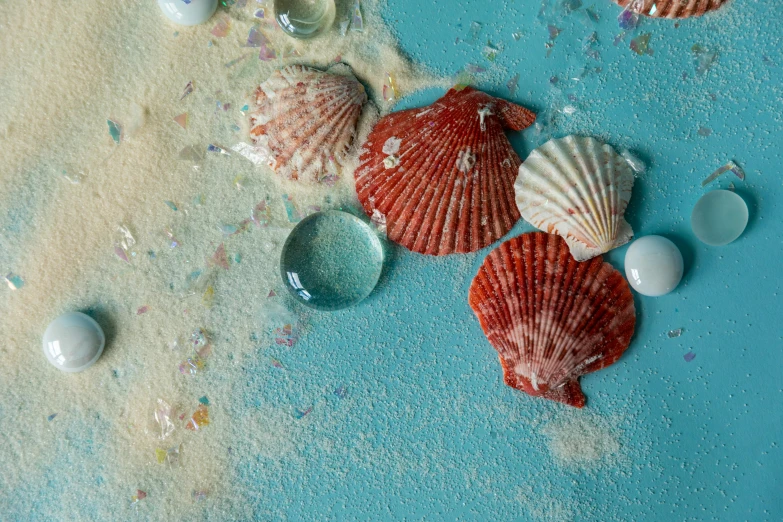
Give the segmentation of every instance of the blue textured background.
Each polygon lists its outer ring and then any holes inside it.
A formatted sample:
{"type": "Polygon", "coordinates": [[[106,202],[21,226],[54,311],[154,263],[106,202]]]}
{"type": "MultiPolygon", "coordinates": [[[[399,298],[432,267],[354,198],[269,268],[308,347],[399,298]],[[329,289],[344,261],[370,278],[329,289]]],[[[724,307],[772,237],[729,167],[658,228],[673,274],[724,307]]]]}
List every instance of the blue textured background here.
{"type": "MultiPolygon", "coordinates": [[[[686,259],[686,275],[677,290],[661,298],[637,297],[638,324],[631,348],[615,366],[582,379],[590,408],[608,416],[617,413],[610,404],[621,404],[634,423],[625,426],[622,444],[635,459],[622,470],[606,470],[593,474],[547,468],[535,416],[556,408],[504,386],[495,353],[486,341],[466,301],[468,284],[485,255],[434,260],[394,248],[387,276],[371,298],[353,310],[315,319],[313,329],[301,340],[301,371],[348,383],[357,397],[340,433],[389,453],[388,467],[354,460],[350,451],[343,455],[345,475],[327,476],[316,467],[306,480],[281,487],[295,498],[287,513],[294,520],[389,518],[416,520],[530,520],[530,514],[515,500],[520,486],[596,508],[575,519],[662,520],[783,520],[781,435],[783,429],[781,369],[780,276],[783,237],[776,214],[783,189],[779,176],[783,138],[781,123],[781,20],[773,14],[776,2],[737,0],[716,16],[685,21],[645,20],[635,33],[614,46],[621,10],[606,0],[593,5],[601,20],[594,28],[577,11],[556,24],[562,30],[548,59],[546,55],[547,28],[537,18],[538,2],[428,2],[390,0],[387,16],[399,35],[404,50],[423,63],[454,73],[468,63],[489,66],[480,53],[486,39],[505,46],[483,89],[508,98],[505,82],[519,72],[519,91],[513,99],[541,112],[569,102],[580,110],[570,118],[561,114],[553,136],[575,133],[598,136],[618,147],[630,147],[646,160],[650,169],[636,181],[628,216],[637,236],[660,233],[676,242],[686,259]],[[744,167],[748,177],[743,184],[729,173],[708,188],[726,187],[732,180],[750,208],[751,220],[742,238],[723,248],[706,247],[693,236],[689,224],[690,210],[703,192],[700,181],[731,158],[744,167]],[[691,48],[696,43],[719,50],[719,60],[702,76],[696,77],[691,48]],[[639,56],[629,49],[630,37],[649,32],[653,55],[639,56]],[[598,34],[601,63],[584,57],[583,41],[594,29],[598,34]],[[479,46],[464,44],[472,20],[484,24],[479,46]],[[569,81],[587,63],[603,71],[581,81],[569,81]],[[666,331],[683,327],[683,336],[669,340],[666,331]],[[699,126],[712,129],[710,137],[699,136],[699,126]],[[551,86],[550,77],[559,76],[560,91],[551,86]],[[690,364],[682,356],[690,350],[697,356],[690,364]],[[394,466],[395,456],[404,459],[406,466],[394,466]],[[511,37],[516,30],[525,34],[518,42],[511,37]]],[[[530,129],[511,139],[522,158],[546,137],[530,129]]],[[[442,92],[426,92],[405,101],[405,107],[432,103],[442,92]]],[[[606,258],[621,270],[625,247],[610,253],[606,258]]],[[[531,228],[521,222],[509,236],[531,228]]]]}
{"type": "MultiPolygon", "coordinates": [[[[511,99],[535,110],[546,127],[509,136],[521,158],[548,139],[574,133],[595,136],[619,148],[633,149],[650,167],[636,182],[627,216],[637,235],[662,234],[678,244],[686,261],[686,275],[675,292],[660,298],[637,297],[637,329],[630,348],[617,364],[581,379],[590,410],[615,424],[625,458],[590,471],[557,467],[551,458],[542,426],[568,411],[566,406],[527,396],[504,385],[496,353],[488,343],[466,301],[469,284],[489,249],[470,255],[429,258],[389,245],[386,270],[376,291],[356,308],[333,313],[304,313],[303,335],[295,347],[264,348],[205,375],[204,380],[230,378],[237,394],[214,398],[214,424],[267,414],[270,410],[313,405],[312,413],[295,421],[295,454],[279,458],[253,453],[255,433],[242,433],[225,459],[231,491],[219,501],[194,504],[204,520],[236,519],[226,505],[246,507],[255,520],[421,520],[444,521],[662,520],[783,521],[783,456],[780,445],[783,428],[781,368],[783,364],[780,297],[783,248],[778,202],[783,194],[780,175],[783,141],[783,25],[777,0],[736,0],[718,14],[686,21],[647,20],[615,45],[620,9],[608,0],[587,0],[573,13],[541,22],[538,0],[389,0],[385,16],[399,36],[403,50],[422,63],[451,76],[470,63],[487,68],[477,87],[509,99],[506,81],[519,72],[519,90],[511,99]],[[727,174],[707,189],[734,185],[751,209],[748,229],[735,243],[717,248],[701,244],[689,230],[690,209],[704,192],[699,182],[731,158],[744,167],[748,177],[744,183],[727,174]],[[693,44],[718,50],[718,59],[703,76],[695,75],[693,44]],[[652,55],[638,56],[629,47],[630,39],[649,32],[652,55]],[[584,41],[595,30],[600,60],[585,56],[584,41]],[[493,65],[481,55],[487,41],[504,47],[493,65]],[[562,30],[547,57],[548,21],[562,30]],[[465,43],[473,20],[484,28],[476,44],[465,43]],[[595,24],[586,18],[585,9],[591,5],[601,20],[595,24]],[[585,65],[602,70],[575,81],[585,65]],[[270,367],[268,356],[280,358],[287,371],[270,367]],[[684,327],[683,336],[670,340],[665,332],[684,327]],[[689,350],[697,355],[690,363],[682,358],[689,350]],[[574,106],[576,113],[563,114],[563,105],[574,106]],[[699,127],[712,129],[709,137],[698,134],[699,127]],[[554,513],[557,502],[572,509],[554,513]],[[332,392],[345,385],[344,399],[332,392]]],[[[82,519],[99,520],[99,513],[129,499],[112,499],[102,490],[79,489],[86,480],[100,485],[114,463],[98,458],[112,423],[90,413],[83,424],[93,431],[66,433],[53,447],[45,483],[30,484],[21,492],[0,492],[15,504],[0,507],[0,520],[48,520],[61,498],[79,497],[82,519]]],[[[442,90],[429,90],[403,100],[400,108],[429,104],[442,95],[442,90]]],[[[29,209],[24,205],[11,209],[9,230],[17,232],[29,209]]],[[[8,432],[23,403],[0,407],[8,432]]],[[[625,246],[604,257],[621,270],[625,246]]],[[[161,518],[143,506],[136,514],[140,520],[161,518]]],[[[226,346],[238,341],[231,332],[219,332],[226,346]]],[[[508,236],[532,229],[521,221],[508,236]]]]}

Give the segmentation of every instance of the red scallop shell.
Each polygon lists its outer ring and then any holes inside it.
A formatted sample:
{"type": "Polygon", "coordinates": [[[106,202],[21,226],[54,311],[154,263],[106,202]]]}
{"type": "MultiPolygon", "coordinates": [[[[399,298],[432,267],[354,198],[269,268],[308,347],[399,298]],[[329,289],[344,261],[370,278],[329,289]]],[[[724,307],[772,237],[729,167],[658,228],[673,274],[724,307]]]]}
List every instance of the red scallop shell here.
{"type": "Polygon", "coordinates": [[[488,255],[472,282],[469,292],[469,301],[489,341],[498,352],[506,384],[534,396],[539,396],[581,408],[586,402],[577,378],[613,364],[629,346],[635,325],[635,306],[629,286],[621,274],[599,256],[585,262],[577,262],[572,256],[566,242],[557,235],[539,232],[524,234],[503,243],[488,255]]]}
{"type": "Polygon", "coordinates": [[[393,113],[380,119],[371,132],[365,145],[355,174],[358,197],[368,215],[385,216],[388,238],[415,252],[433,255],[472,252],[487,246],[507,233],[520,217],[514,198],[514,184],[521,161],[506,138],[502,128],[521,130],[534,123],[535,115],[524,107],[493,97],[469,87],[451,89],[445,96],[430,106],[393,113]]]}
{"type": "Polygon", "coordinates": [[[620,6],[642,15],[658,18],[683,18],[699,16],[719,8],[729,0],[612,0],[620,6]]]}

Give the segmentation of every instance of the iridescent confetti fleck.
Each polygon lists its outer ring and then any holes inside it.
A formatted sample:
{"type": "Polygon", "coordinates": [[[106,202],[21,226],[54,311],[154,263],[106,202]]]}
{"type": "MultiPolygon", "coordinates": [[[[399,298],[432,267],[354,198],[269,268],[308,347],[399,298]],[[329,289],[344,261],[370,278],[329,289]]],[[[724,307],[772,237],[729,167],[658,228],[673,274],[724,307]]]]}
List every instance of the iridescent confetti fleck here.
{"type": "Polygon", "coordinates": [[[681,336],[684,330],[683,328],[677,328],[679,329],[672,330],[668,332],[667,333],[668,338],[676,338],[681,336]]]}
{"type": "Polygon", "coordinates": [[[639,24],[640,18],[638,14],[628,9],[624,9],[618,17],[618,23],[620,28],[626,31],[635,29],[639,24]]]}
{"type": "Polygon", "coordinates": [[[173,120],[177,124],[184,129],[187,129],[188,122],[189,118],[188,113],[183,113],[179,115],[174,117],[173,120]]]}
{"type": "Polygon", "coordinates": [[[494,62],[497,58],[502,49],[498,46],[494,45],[489,41],[482,51],[483,56],[490,62],[494,62]]]}
{"type": "Polygon", "coordinates": [[[268,298],[275,297],[277,296],[276,292],[272,289],[269,293],[267,297],[268,298]]]}
{"type": "Polygon", "coordinates": [[[271,210],[268,206],[266,201],[262,201],[255,206],[251,211],[251,221],[258,227],[264,227],[268,226],[271,220],[271,210]]]}
{"type": "Polygon", "coordinates": [[[4,276],[3,280],[11,290],[15,290],[19,289],[23,287],[25,283],[21,276],[10,272],[4,276]]]}
{"type": "Polygon", "coordinates": [[[193,431],[198,431],[204,427],[210,424],[209,413],[208,407],[204,404],[200,404],[189,420],[185,427],[187,429],[193,431]]]}
{"type": "Polygon", "coordinates": [[[646,170],[646,166],[643,161],[630,151],[625,149],[621,152],[621,156],[624,158],[635,174],[643,174],[646,170]]]}
{"type": "Polygon", "coordinates": [[[294,409],[294,417],[297,419],[301,419],[313,411],[313,407],[312,406],[304,410],[297,408],[294,409]]]}
{"type": "Polygon", "coordinates": [[[382,96],[385,102],[392,102],[398,99],[398,95],[395,80],[391,73],[386,72],[384,76],[384,80],[382,88],[382,96]]]}
{"type": "Polygon", "coordinates": [[[339,27],[339,32],[341,36],[346,36],[350,25],[351,20],[349,19],[345,19],[340,22],[339,27]]]}
{"type": "Polygon", "coordinates": [[[148,311],[149,310],[149,306],[145,305],[137,309],[136,315],[142,315],[148,311]]]}
{"type": "Polygon", "coordinates": [[[718,51],[695,43],[691,49],[694,55],[694,65],[697,76],[703,76],[717,60],[718,56],[718,51]]]}
{"type": "Polygon", "coordinates": [[[125,250],[118,245],[114,245],[114,252],[116,256],[127,263],[131,263],[130,262],[129,258],[128,258],[125,250]]]}
{"type": "Polygon", "coordinates": [[[218,153],[224,155],[230,155],[229,151],[217,145],[213,144],[209,144],[207,147],[207,151],[209,152],[218,153]]]}
{"type": "Polygon", "coordinates": [[[264,19],[265,17],[265,9],[263,8],[258,8],[260,9],[256,9],[254,13],[254,17],[257,18],[264,19]]]}
{"type": "Polygon", "coordinates": [[[72,184],[76,185],[81,183],[85,178],[84,172],[80,171],[71,171],[63,170],[62,173],[63,177],[72,184]]]}
{"type": "Polygon", "coordinates": [[[699,127],[698,132],[699,135],[703,137],[707,137],[711,135],[713,131],[709,128],[705,127],[701,126],[703,127],[699,127]]]}
{"type": "Polygon", "coordinates": [[[174,211],[178,211],[178,208],[174,202],[167,200],[164,201],[164,202],[170,209],[174,211]]]}
{"type": "Polygon", "coordinates": [[[176,247],[180,244],[176,237],[174,235],[172,231],[169,227],[167,227],[163,229],[164,233],[169,240],[170,244],[170,248],[174,248],[176,247]]]}
{"type": "Polygon", "coordinates": [[[269,42],[267,38],[260,30],[259,26],[253,26],[249,31],[246,43],[244,47],[258,48],[262,45],[269,42]]]}
{"type": "Polygon", "coordinates": [[[598,44],[598,36],[597,32],[593,32],[585,38],[582,49],[586,56],[597,61],[600,61],[600,53],[597,48],[598,44]]]}
{"type": "Polygon", "coordinates": [[[287,194],[283,194],[282,198],[285,208],[289,222],[294,223],[301,222],[302,216],[296,207],[292,197],[287,194]]]}
{"type": "Polygon", "coordinates": [[[473,21],[470,26],[468,37],[466,40],[467,43],[472,45],[477,43],[481,34],[483,27],[481,23],[473,21]]]}
{"type": "Polygon", "coordinates": [[[246,53],[237,58],[236,58],[225,63],[224,66],[226,68],[230,68],[237,64],[238,63],[246,59],[251,55],[250,53],[246,53]]]}
{"type": "Polygon", "coordinates": [[[109,133],[111,137],[116,144],[119,144],[122,138],[122,126],[117,122],[108,118],[107,122],[109,130],[109,133]]]}
{"type": "Polygon", "coordinates": [[[276,368],[282,369],[284,368],[280,360],[274,358],[270,358],[271,365],[276,368]]]}
{"type": "Polygon", "coordinates": [[[191,80],[186,86],[180,99],[180,101],[182,100],[193,92],[195,88],[195,83],[191,80]]]}
{"type": "Polygon", "coordinates": [[[131,505],[135,505],[136,504],[140,501],[147,497],[147,493],[141,490],[137,490],[136,494],[131,497],[131,505]]]}
{"type": "Polygon", "coordinates": [[[59,413],[52,413],[54,414],[50,414],[47,418],[47,419],[50,423],[58,414],[59,413]]]}
{"type": "Polygon", "coordinates": [[[684,359],[686,362],[690,362],[695,358],[696,354],[692,352],[689,352],[684,355],[684,359]]]}
{"type": "Polygon", "coordinates": [[[486,68],[476,64],[467,64],[464,68],[465,71],[472,74],[479,74],[485,72],[486,72],[486,68]]]}
{"type": "Polygon", "coordinates": [[[210,404],[210,402],[207,396],[201,396],[203,397],[199,398],[199,403],[204,404],[202,405],[209,406],[210,404]]]}
{"type": "Polygon", "coordinates": [[[200,490],[194,490],[192,493],[192,497],[195,502],[199,502],[205,499],[208,495],[208,491],[200,490]]]}
{"type": "Polygon", "coordinates": [[[258,57],[260,61],[270,61],[276,59],[276,53],[274,49],[270,45],[266,44],[262,44],[259,53],[258,57]]]}
{"type": "Polygon", "coordinates": [[[516,41],[518,41],[523,37],[524,33],[519,31],[512,33],[512,38],[516,41]]]}
{"type": "Polygon", "coordinates": [[[226,18],[222,18],[210,31],[211,34],[218,38],[222,38],[226,37],[229,33],[231,28],[230,20],[226,18]]]}
{"type": "Polygon", "coordinates": [[[513,97],[516,93],[518,89],[518,83],[520,76],[518,72],[505,84],[509,91],[509,96],[513,97]]]}
{"type": "Polygon", "coordinates": [[[340,386],[334,390],[333,394],[339,398],[340,399],[344,399],[347,394],[346,388],[344,386],[340,386]]]}
{"type": "Polygon", "coordinates": [[[189,145],[185,147],[179,152],[178,159],[181,160],[194,162],[198,162],[204,159],[204,157],[197,147],[189,145]]]}
{"type": "Polygon", "coordinates": [[[155,452],[157,463],[162,464],[167,461],[171,467],[175,465],[178,461],[182,444],[166,449],[156,448],[155,452]]]}
{"type": "Polygon", "coordinates": [[[650,39],[651,37],[651,33],[644,33],[635,38],[631,40],[630,45],[631,50],[640,55],[653,55],[653,50],[649,46],[650,39]]]}
{"type": "Polygon", "coordinates": [[[221,225],[220,227],[223,235],[228,236],[233,235],[237,233],[239,229],[236,225],[221,225]]]}
{"type": "Polygon", "coordinates": [[[351,31],[362,32],[364,31],[363,19],[362,15],[361,10],[360,0],[354,0],[351,16],[351,31]]]}
{"type": "Polygon", "coordinates": [[[549,40],[545,44],[545,48],[547,51],[546,55],[547,57],[551,56],[555,43],[556,38],[558,37],[562,30],[552,24],[548,24],[547,28],[549,36],[549,40]]]}
{"type": "Polygon", "coordinates": [[[729,161],[727,164],[721,167],[715,171],[702,182],[702,187],[705,187],[723,174],[729,171],[733,172],[739,179],[744,181],[745,177],[745,174],[742,168],[733,161],[729,161]]]}
{"type": "Polygon", "coordinates": [[[209,264],[215,266],[219,266],[228,271],[229,267],[224,245],[225,244],[221,243],[213,255],[209,258],[209,264]]]}
{"type": "Polygon", "coordinates": [[[279,345],[290,347],[294,346],[298,339],[298,335],[295,326],[291,323],[283,325],[281,328],[274,329],[275,343],[279,345]]]}

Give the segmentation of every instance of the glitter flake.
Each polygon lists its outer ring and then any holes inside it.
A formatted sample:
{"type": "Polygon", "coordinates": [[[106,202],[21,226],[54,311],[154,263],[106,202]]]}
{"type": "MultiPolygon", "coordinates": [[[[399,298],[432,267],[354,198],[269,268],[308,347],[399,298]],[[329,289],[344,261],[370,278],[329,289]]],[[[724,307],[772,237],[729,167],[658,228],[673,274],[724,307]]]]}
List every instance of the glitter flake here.
{"type": "MultiPolygon", "coordinates": [[[[17,290],[23,287],[25,283],[23,279],[19,275],[9,272],[3,277],[4,281],[11,290],[17,290]]],[[[127,257],[125,258],[126,262],[127,262],[127,257]]]]}
{"type": "Polygon", "coordinates": [[[679,329],[672,330],[667,333],[668,338],[676,338],[681,336],[684,330],[683,328],[677,328],[679,329]]]}
{"type": "Polygon", "coordinates": [[[711,183],[723,174],[729,171],[733,172],[739,179],[744,181],[745,177],[745,174],[742,168],[733,161],[729,161],[727,164],[721,167],[715,171],[709,176],[704,180],[702,181],[701,186],[704,187],[711,183]]]}

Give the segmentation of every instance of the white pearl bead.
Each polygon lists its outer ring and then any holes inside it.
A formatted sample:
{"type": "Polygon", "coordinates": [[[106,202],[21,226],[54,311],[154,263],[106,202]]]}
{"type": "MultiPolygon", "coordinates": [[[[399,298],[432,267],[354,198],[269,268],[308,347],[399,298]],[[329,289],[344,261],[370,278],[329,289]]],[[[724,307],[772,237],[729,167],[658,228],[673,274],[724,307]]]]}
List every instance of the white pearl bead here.
{"type": "Polygon", "coordinates": [[[180,25],[190,26],[200,24],[208,20],[216,10],[217,6],[217,0],[191,0],[188,2],[181,0],[158,0],[158,5],[165,15],[172,21],[180,25]]]}
{"type": "Polygon", "coordinates": [[[43,351],[49,362],[60,370],[67,372],[80,372],[93,365],[103,352],[105,343],[105,336],[97,322],[85,314],[76,312],[62,314],[49,324],[43,336],[43,351]]]}
{"type": "Polygon", "coordinates": [[[672,291],[679,283],[682,277],[684,268],[682,255],[674,243],[661,236],[652,235],[640,238],[634,241],[627,250],[625,258],[625,268],[626,276],[632,288],[641,294],[649,296],[662,296],[672,291]]]}

